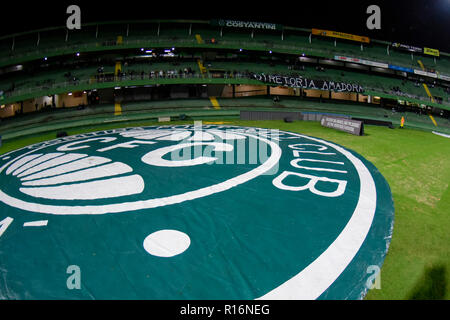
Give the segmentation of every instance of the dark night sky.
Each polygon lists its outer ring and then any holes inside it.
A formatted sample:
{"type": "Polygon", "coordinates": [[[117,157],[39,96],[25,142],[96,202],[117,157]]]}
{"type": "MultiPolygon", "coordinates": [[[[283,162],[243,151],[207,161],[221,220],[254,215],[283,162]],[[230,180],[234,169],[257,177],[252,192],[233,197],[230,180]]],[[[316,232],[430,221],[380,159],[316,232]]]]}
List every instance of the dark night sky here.
{"type": "MultiPolygon", "coordinates": [[[[372,0],[349,1],[345,0],[313,0],[309,1],[299,0],[270,1],[228,0],[204,0],[182,1],[178,0],[144,1],[129,0],[123,1],[63,0],[61,1],[37,1],[25,3],[17,1],[8,1],[7,7],[10,11],[10,21],[3,20],[0,34],[4,35],[46,27],[57,26],[64,26],[67,18],[66,9],[71,3],[80,5],[82,23],[102,21],[145,19],[198,19],[207,20],[216,18],[279,23],[284,25],[308,28],[314,27],[368,36],[372,38],[440,49],[450,53],[450,0],[392,0],[388,1],[372,0]],[[369,30],[366,26],[367,17],[366,8],[372,4],[378,4],[381,9],[381,30],[369,30]]],[[[3,14],[6,8],[2,8],[3,14]]]]}

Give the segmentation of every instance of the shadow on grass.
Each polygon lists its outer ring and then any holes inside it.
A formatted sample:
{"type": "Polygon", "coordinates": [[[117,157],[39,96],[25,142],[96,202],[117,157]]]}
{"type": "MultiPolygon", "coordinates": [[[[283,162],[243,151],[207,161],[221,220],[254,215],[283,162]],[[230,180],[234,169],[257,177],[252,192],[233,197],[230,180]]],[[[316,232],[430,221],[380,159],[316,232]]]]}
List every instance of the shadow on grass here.
{"type": "Polygon", "coordinates": [[[441,265],[436,265],[425,269],[424,273],[421,278],[412,291],[408,299],[413,300],[441,300],[445,299],[447,289],[446,276],[446,270],[445,266],[441,265]]]}

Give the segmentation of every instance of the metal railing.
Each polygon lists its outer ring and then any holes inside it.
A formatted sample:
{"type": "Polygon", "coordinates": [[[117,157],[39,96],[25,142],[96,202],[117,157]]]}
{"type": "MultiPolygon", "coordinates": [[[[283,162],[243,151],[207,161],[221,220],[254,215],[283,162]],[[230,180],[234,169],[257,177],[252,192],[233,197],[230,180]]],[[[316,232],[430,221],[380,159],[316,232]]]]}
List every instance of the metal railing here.
{"type": "MultiPolygon", "coordinates": [[[[79,42],[63,45],[47,46],[44,48],[38,48],[34,50],[18,51],[10,52],[8,55],[0,56],[0,63],[6,63],[10,60],[15,59],[25,59],[30,57],[39,56],[55,55],[59,53],[72,52],[78,52],[126,47],[134,48],[143,47],[157,47],[166,45],[171,46],[198,46],[197,39],[191,38],[167,37],[151,37],[146,39],[128,39],[119,44],[114,40],[110,40],[106,39],[102,40],[96,39],[93,41],[83,42],[79,42]]],[[[224,47],[249,48],[257,48],[265,50],[279,50],[283,51],[294,52],[300,55],[305,52],[313,52],[321,56],[331,57],[344,54],[351,58],[361,58],[361,56],[368,57],[366,53],[359,55],[342,50],[318,48],[313,45],[309,46],[304,46],[296,44],[284,44],[270,40],[242,40],[220,39],[219,43],[210,46],[224,47]]],[[[386,57],[382,59],[370,55],[370,59],[374,62],[394,64],[407,67],[412,67],[413,63],[407,63],[386,57]]]]}
{"type": "Polygon", "coordinates": [[[120,44],[115,41],[107,40],[99,41],[99,40],[84,42],[77,42],[65,45],[46,46],[45,48],[38,48],[34,50],[18,51],[11,52],[6,56],[0,56],[0,63],[4,63],[13,59],[22,59],[35,56],[44,56],[56,54],[60,52],[81,52],[93,49],[94,48],[102,49],[114,47],[115,48],[119,48],[129,46],[137,47],[142,46],[147,46],[151,44],[156,46],[166,44],[180,44],[191,45],[196,43],[195,39],[184,39],[162,38],[150,38],[152,39],[131,40],[127,40],[120,44]]]}
{"type": "Polygon", "coordinates": [[[201,79],[205,80],[218,79],[249,79],[248,75],[244,73],[234,73],[236,74],[225,73],[218,76],[214,76],[209,73],[204,74],[196,73],[174,73],[168,74],[167,71],[161,76],[156,70],[154,75],[145,72],[144,77],[140,74],[108,77],[109,76],[101,77],[93,77],[70,81],[65,81],[24,88],[15,89],[14,91],[6,91],[3,96],[6,98],[10,98],[20,96],[46,91],[50,92],[59,89],[68,89],[76,87],[75,91],[82,91],[83,89],[97,84],[112,83],[120,85],[126,82],[132,84],[134,80],[138,85],[140,81],[148,81],[154,80],[155,82],[162,79],[166,80],[183,79],[201,79]]]}

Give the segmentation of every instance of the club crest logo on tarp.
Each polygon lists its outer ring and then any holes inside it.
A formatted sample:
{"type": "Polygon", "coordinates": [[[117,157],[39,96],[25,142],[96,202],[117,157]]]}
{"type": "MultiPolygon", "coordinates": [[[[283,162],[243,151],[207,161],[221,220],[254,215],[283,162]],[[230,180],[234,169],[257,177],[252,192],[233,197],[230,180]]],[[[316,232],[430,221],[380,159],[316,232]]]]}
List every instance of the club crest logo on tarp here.
{"type": "Polygon", "coordinates": [[[0,283],[0,296],[5,298],[190,299],[274,299],[361,298],[366,292],[367,266],[382,264],[392,231],[393,207],[389,187],[379,172],[368,162],[349,150],[328,141],[284,131],[244,127],[213,125],[202,126],[198,123],[193,125],[130,128],[109,130],[66,137],[33,145],[0,156],[0,269],[9,271],[0,283]],[[79,291],[68,290],[64,281],[64,266],[78,265],[83,275],[79,291]]]}

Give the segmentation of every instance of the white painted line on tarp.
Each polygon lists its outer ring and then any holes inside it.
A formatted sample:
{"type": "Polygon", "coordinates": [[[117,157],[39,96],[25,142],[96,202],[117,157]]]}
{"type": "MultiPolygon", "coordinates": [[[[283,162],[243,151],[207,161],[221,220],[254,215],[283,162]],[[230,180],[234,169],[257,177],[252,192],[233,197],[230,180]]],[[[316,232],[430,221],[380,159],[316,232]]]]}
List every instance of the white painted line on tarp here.
{"type": "Polygon", "coordinates": [[[450,135],[434,131],[431,132],[434,133],[434,134],[448,138],[450,138],[450,135]]]}
{"type": "Polygon", "coordinates": [[[41,220],[37,221],[25,222],[23,226],[26,227],[32,227],[47,226],[48,220],[41,220]]]}

